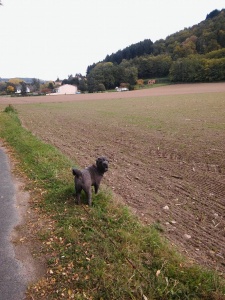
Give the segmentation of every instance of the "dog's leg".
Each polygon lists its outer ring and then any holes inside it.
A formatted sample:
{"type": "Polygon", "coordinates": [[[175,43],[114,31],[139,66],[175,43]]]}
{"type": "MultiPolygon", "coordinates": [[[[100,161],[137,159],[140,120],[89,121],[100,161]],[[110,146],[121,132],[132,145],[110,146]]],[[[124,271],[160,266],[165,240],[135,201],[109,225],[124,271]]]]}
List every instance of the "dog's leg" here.
{"type": "Polygon", "coordinates": [[[92,204],[92,195],[91,186],[87,191],[86,189],[86,193],[88,201],[88,205],[91,206],[92,204]]]}
{"type": "Polygon", "coordinates": [[[82,189],[80,185],[79,185],[77,181],[75,181],[75,195],[77,204],[80,205],[81,203],[81,199],[80,196],[81,198],[81,193],[82,189]]]}
{"type": "Polygon", "coordinates": [[[82,204],[81,203],[81,198],[80,200],[81,193],[80,192],[76,192],[76,200],[78,205],[82,204]]]}
{"type": "Polygon", "coordinates": [[[74,182],[75,184],[75,191],[76,201],[79,206],[81,203],[81,198],[80,200],[82,190],[82,186],[81,182],[80,177],[75,176],[74,182]]]}
{"type": "Polygon", "coordinates": [[[96,194],[98,193],[99,185],[98,184],[94,184],[95,195],[96,194]]]}

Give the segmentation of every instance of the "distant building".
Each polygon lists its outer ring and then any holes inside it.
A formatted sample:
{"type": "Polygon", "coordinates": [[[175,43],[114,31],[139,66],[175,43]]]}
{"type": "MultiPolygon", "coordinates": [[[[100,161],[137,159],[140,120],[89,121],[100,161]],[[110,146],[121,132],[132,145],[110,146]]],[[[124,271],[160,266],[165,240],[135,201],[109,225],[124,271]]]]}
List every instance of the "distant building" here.
{"type": "Polygon", "coordinates": [[[62,79],[61,81],[58,77],[56,81],[55,80],[55,85],[60,86],[62,85],[62,79]]]}
{"type": "MultiPolygon", "coordinates": [[[[21,85],[20,85],[16,87],[16,89],[15,93],[17,94],[21,94],[21,89],[22,89],[21,85]]],[[[26,86],[26,93],[30,93],[31,89],[30,91],[30,87],[26,86]]]]}
{"type": "Polygon", "coordinates": [[[62,85],[58,87],[55,89],[56,93],[55,92],[56,96],[58,94],[62,95],[62,94],[66,95],[69,94],[67,95],[76,94],[77,92],[77,86],[72,85],[68,84],[64,84],[66,85],[62,85]]]}
{"type": "Polygon", "coordinates": [[[117,87],[115,88],[117,92],[120,92],[129,91],[129,89],[125,87],[117,87]]]}
{"type": "Polygon", "coordinates": [[[152,79],[148,81],[148,84],[151,85],[156,83],[156,80],[154,79],[152,79]]]}

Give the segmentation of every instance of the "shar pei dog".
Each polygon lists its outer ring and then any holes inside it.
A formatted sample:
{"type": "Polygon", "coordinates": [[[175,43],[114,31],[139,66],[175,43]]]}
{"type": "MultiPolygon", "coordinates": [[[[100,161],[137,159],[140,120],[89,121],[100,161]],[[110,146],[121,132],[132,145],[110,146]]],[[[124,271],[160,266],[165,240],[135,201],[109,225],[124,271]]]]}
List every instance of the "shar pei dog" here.
{"type": "Polygon", "coordinates": [[[84,191],[87,197],[88,205],[91,206],[92,204],[92,192],[91,187],[94,186],[95,194],[97,194],[100,184],[100,183],[105,172],[108,171],[109,162],[107,158],[102,156],[102,157],[97,158],[96,163],[86,168],[81,170],[74,168],[72,168],[72,174],[74,175],[75,193],[77,202],[78,204],[82,203],[80,198],[82,190],[84,191]]]}

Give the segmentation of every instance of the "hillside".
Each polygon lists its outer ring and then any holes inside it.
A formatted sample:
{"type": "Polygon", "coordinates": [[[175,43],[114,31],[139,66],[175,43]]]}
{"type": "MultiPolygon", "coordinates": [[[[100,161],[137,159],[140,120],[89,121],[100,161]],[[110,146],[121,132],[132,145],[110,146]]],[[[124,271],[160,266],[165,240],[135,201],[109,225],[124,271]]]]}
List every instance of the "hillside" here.
{"type": "MultiPolygon", "coordinates": [[[[194,25],[190,28],[186,28],[169,36],[165,39],[160,39],[154,43],[149,39],[147,39],[131,45],[110,55],[107,55],[105,59],[101,62],[110,62],[120,64],[124,58],[125,59],[129,60],[134,58],[151,54],[155,56],[162,54],[170,54],[175,58],[182,57],[186,56],[190,54],[205,54],[212,51],[220,49],[225,47],[225,9],[220,10],[222,11],[215,10],[208,14],[205,20],[196,25],[194,25]]],[[[88,73],[97,64],[95,63],[88,67],[88,73]]]]}
{"type": "MultiPolygon", "coordinates": [[[[34,79],[35,78],[29,78],[17,77],[15,78],[22,79],[20,80],[28,84],[31,84],[34,79]]],[[[11,79],[13,78],[1,78],[0,76],[0,82],[7,82],[11,79]]],[[[45,80],[37,79],[42,83],[46,82],[45,80]]]]}
{"type": "Polygon", "coordinates": [[[150,39],[137,43],[111,54],[106,56],[101,62],[95,63],[87,68],[87,83],[89,92],[103,91],[106,89],[111,89],[124,83],[130,89],[134,88],[138,79],[145,80],[145,79],[164,78],[172,82],[212,82],[225,80],[225,8],[220,11],[215,10],[208,14],[205,20],[189,28],[184,29],[168,36],[165,40],[161,39],[153,43],[150,39]]]}
{"type": "Polygon", "coordinates": [[[169,36],[164,40],[160,40],[155,42],[153,46],[153,54],[156,55],[164,53],[168,53],[172,55],[175,59],[179,57],[183,57],[192,54],[205,54],[225,47],[225,9],[220,10],[222,11],[215,10],[206,16],[206,19],[198,24],[188,28],[182,30],[169,36]],[[185,53],[178,53],[183,52],[185,53]],[[181,47],[181,49],[178,48],[181,47]]]}

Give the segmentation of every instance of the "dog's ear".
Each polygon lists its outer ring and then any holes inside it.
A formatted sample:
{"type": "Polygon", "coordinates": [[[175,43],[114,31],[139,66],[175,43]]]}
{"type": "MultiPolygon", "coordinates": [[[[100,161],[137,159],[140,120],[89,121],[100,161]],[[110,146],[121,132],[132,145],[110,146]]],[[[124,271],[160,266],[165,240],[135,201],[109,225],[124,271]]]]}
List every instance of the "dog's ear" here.
{"type": "Polygon", "coordinates": [[[106,156],[100,156],[102,157],[98,157],[96,161],[96,163],[102,161],[108,161],[109,162],[108,158],[104,157],[106,156]]]}
{"type": "Polygon", "coordinates": [[[98,157],[96,160],[96,165],[97,165],[102,161],[102,157],[98,157]]]}

